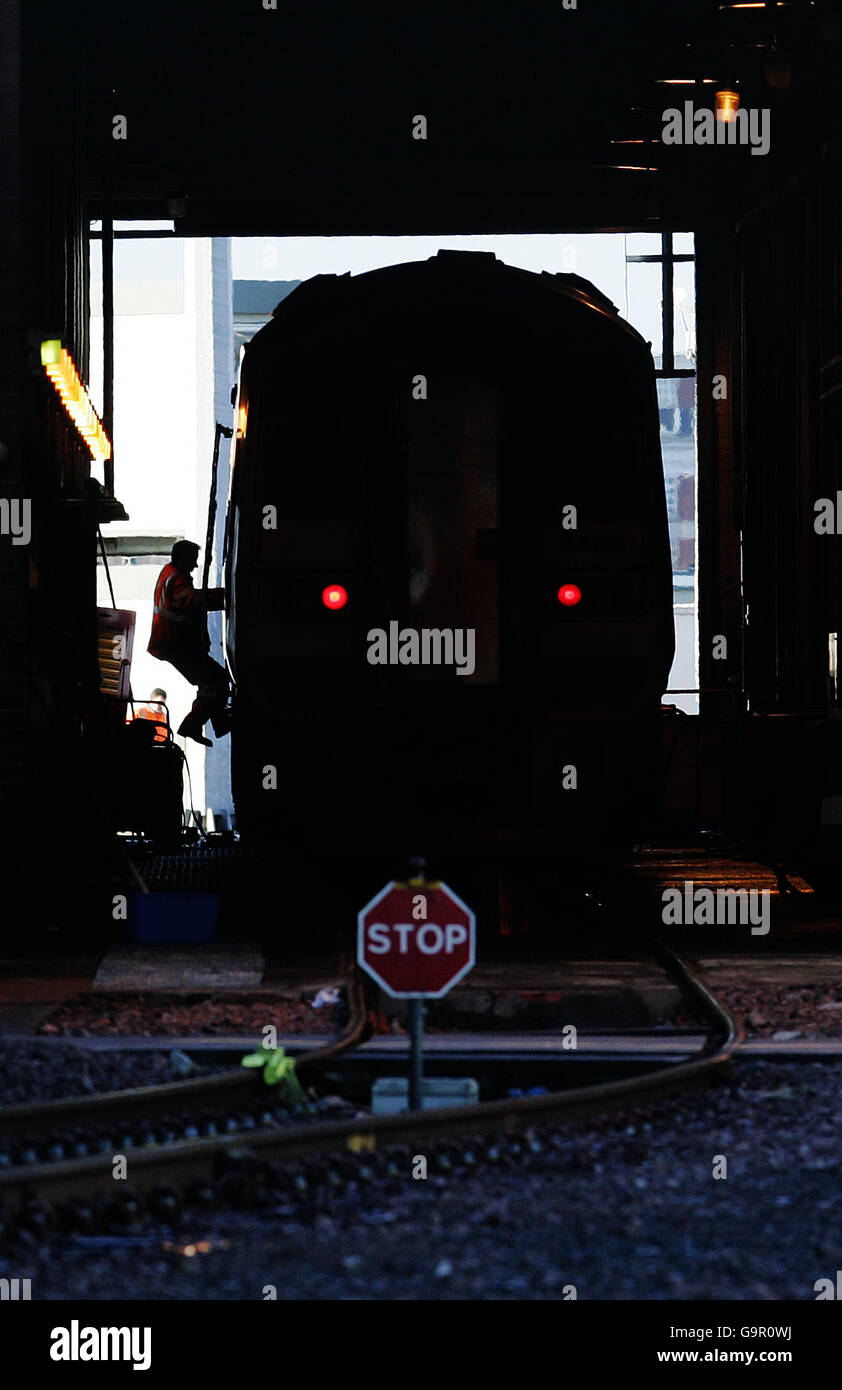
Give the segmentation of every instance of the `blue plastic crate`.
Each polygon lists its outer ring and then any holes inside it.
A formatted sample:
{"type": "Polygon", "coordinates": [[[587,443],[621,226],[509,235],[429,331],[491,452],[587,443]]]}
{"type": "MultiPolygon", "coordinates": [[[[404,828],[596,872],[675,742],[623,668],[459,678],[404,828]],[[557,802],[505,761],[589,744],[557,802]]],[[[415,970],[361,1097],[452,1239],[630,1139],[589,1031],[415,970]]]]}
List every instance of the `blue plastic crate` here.
{"type": "Polygon", "coordinates": [[[127,937],[129,941],[136,943],[178,942],[185,943],[213,943],[216,939],[219,899],[216,893],[183,891],[179,892],[132,893],[128,895],[127,937]]]}

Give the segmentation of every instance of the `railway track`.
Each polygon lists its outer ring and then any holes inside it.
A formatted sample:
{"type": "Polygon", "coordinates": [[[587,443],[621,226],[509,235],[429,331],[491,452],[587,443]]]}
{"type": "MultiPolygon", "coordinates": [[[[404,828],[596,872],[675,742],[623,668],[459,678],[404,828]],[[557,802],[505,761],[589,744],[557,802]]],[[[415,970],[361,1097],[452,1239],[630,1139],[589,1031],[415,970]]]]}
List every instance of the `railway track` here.
{"type": "MultiPolygon", "coordinates": [[[[7,1108],[0,1113],[0,1209],[6,1230],[63,1228],[90,1232],[101,1224],[131,1226],[143,1212],[171,1219],[185,1206],[211,1207],[218,1202],[254,1205],[288,1196],[305,1197],[317,1187],[409,1175],[411,1154],[421,1150],[440,1172],[545,1147],[547,1129],[562,1123],[654,1101],[712,1079],[731,1059],[740,1039],[733,1018],[681,959],[659,942],[650,947],[706,1022],[704,1040],[696,1055],[627,1078],[566,1090],[480,1102],[475,1106],[381,1116],[328,1117],[319,1101],[294,1109],[279,1103],[255,1072],[239,1069],[208,1078],[128,1091],[7,1108]],[[113,1181],[116,1155],[126,1158],[127,1182],[113,1181]]],[[[350,1051],[363,1035],[366,1018],[362,983],[349,983],[353,1015],[346,1031],[336,1042],[298,1057],[297,1072],[304,1079],[350,1051]]]]}

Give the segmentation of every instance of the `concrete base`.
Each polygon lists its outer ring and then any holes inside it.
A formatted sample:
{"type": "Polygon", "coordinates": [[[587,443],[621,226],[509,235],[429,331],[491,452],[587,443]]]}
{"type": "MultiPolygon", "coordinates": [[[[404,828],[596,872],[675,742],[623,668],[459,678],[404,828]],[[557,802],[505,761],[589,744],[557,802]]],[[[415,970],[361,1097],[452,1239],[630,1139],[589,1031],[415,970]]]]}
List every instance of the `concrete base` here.
{"type": "MultiPolygon", "coordinates": [[[[422,1083],[422,1110],[440,1109],[460,1105],[473,1105],[479,1102],[479,1085],[473,1078],[425,1078],[422,1083]]],[[[372,1114],[379,1115],[400,1113],[408,1110],[408,1079],[400,1077],[377,1079],[372,1088],[372,1114]]]]}

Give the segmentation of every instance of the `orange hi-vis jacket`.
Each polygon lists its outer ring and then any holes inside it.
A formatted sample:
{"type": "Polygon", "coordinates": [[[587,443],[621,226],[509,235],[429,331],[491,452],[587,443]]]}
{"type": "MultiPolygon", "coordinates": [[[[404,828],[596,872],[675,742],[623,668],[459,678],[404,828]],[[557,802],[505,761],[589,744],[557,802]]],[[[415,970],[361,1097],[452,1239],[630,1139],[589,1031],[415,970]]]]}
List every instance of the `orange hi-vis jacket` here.
{"type": "Polygon", "coordinates": [[[168,728],[163,708],[158,701],[150,704],[136,706],[134,714],[127,717],[127,723],[139,719],[151,721],[155,723],[154,743],[167,743],[168,728]]]}
{"type": "Polygon", "coordinates": [[[160,572],[155,588],[152,630],[147,650],[154,656],[165,660],[172,654],[194,650],[201,639],[206,608],[189,575],[169,562],[160,572]]]}

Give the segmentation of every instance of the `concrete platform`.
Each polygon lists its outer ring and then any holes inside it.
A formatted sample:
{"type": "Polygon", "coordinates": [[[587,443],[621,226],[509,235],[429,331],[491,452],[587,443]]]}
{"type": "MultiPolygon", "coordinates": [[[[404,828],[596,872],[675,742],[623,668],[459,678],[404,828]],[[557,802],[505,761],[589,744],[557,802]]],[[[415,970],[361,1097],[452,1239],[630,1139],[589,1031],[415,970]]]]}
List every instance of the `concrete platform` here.
{"type": "Polygon", "coordinates": [[[230,944],[154,945],[125,945],[108,950],[100,963],[91,986],[93,991],[212,989],[241,989],[260,985],[263,979],[265,964],[264,954],[257,943],[230,944]]]}

